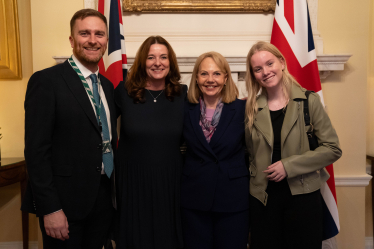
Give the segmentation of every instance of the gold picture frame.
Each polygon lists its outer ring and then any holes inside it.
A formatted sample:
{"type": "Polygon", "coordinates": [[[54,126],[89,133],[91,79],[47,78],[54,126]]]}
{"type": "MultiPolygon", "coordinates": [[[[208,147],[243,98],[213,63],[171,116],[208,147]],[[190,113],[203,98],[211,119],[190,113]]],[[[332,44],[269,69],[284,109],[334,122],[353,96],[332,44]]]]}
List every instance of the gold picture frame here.
{"type": "Polygon", "coordinates": [[[126,12],[274,12],[275,8],[276,0],[187,0],[189,1],[183,0],[123,0],[123,11],[126,12]]]}
{"type": "Polygon", "coordinates": [[[21,60],[20,41],[19,36],[18,13],[17,4],[17,0],[0,0],[0,80],[9,79],[22,79],[21,60]]]}

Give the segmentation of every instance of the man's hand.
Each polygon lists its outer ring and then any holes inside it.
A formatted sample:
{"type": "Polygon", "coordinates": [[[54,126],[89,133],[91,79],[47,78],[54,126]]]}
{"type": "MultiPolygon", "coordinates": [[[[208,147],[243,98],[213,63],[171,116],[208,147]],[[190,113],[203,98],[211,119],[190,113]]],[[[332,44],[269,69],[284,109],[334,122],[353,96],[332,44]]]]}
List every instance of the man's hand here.
{"type": "Polygon", "coordinates": [[[267,178],[272,181],[278,182],[284,179],[287,175],[283,163],[280,161],[278,161],[273,164],[267,167],[267,170],[263,171],[263,172],[268,174],[267,178]]]}
{"type": "Polygon", "coordinates": [[[46,215],[43,217],[44,221],[44,225],[46,232],[47,235],[60,240],[64,241],[67,239],[69,239],[69,235],[68,224],[67,218],[62,210],[59,211],[51,214],[46,215]]]}

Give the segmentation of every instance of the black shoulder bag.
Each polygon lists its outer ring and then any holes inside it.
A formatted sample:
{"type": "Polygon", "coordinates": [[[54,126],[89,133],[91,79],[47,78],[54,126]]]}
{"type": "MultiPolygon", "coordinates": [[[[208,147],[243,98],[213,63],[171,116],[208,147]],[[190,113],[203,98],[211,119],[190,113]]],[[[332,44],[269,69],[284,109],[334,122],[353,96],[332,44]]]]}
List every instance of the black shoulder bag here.
{"type": "Polygon", "coordinates": [[[310,150],[315,150],[318,146],[319,148],[318,140],[315,134],[314,133],[314,128],[312,123],[310,123],[310,118],[309,111],[308,100],[309,96],[312,91],[309,91],[309,90],[305,92],[306,98],[307,99],[303,100],[304,104],[304,116],[305,126],[311,125],[308,131],[306,132],[308,138],[310,150]]]}
{"type": "MultiPolygon", "coordinates": [[[[319,146],[317,137],[314,133],[314,129],[313,124],[310,123],[310,119],[308,101],[309,96],[311,92],[312,91],[306,91],[305,95],[307,99],[303,99],[304,105],[304,114],[305,126],[310,125],[310,129],[306,132],[308,137],[310,150],[314,150],[319,146]]],[[[324,214],[323,225],[323,240],[325,240],[331,238],[331,229],[326,229],[326,224],[325,214],[330,212],[329,211],[322,196],[321,194],[322,204],[322,213],[324,214]]]]}

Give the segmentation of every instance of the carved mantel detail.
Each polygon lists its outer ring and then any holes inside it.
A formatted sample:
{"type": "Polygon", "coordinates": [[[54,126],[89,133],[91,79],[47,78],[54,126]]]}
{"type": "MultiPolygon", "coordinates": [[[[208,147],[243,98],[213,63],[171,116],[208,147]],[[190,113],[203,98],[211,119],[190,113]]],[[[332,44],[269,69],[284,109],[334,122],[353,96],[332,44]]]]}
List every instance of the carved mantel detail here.
{"type": "MultiPolygon", "coordinates": [[[[324,79],[328,76],[334,71],[340,71],[344,70],[344,65],[352,55],[346,55],[317,55],[318,66],[321,80],[324,79]]],[[[238,73],[238,80],[240,81],[244,80],[246,69],[246,57],[225,57],[227,60],[233,73],[238,73]]],[[[177,57],[179,67],[181,73],[191,73],[193,69],[197,57],[177,57]]],[[[62,63],[71,56],[53,56],[57,63],[62,63]]],[[[128,59],[128,69],[133,65],[134,60],[133,56],[128,59]]]]}

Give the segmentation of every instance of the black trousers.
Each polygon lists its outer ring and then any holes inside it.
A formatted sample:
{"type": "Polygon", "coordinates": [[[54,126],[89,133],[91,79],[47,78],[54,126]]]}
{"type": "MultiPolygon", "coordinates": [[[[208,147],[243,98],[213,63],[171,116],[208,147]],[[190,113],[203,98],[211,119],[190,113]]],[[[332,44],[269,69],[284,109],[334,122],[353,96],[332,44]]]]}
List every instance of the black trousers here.
{"type": "Polygon", "coordinates": [[[204,211],[182,208],[182,223],[183,229],[184,249],[246,249],[248,240],[249,228],[249,210],[247,210],[236,212],[220,212],[204,211]]]}
{"type": "Polygon", "coordinates": [[[43,249],[101,249],[109,237],[114,213],[111,197],[111,192],[110,180],[106,175],[102,175],[100,186],[95,204],[88,216],[84,220],[74,221],[69,221],[69,217],[67,216],[69,228],[69,239],[62,241],[48,236],[45,231],[43,217],[39,218],[43,241],[43,249]]]}
{"type": "Polygon", "coordinates": [[[268,198],[266,207],[258,200],[252,196],[250,197],[251,215],[251,249],[321,249],[322,245],[322,197],[319,190],[311,193],[298,195],[292,195],[286,179],[278,183],[270,181],[267,188],[268,198]]]}

